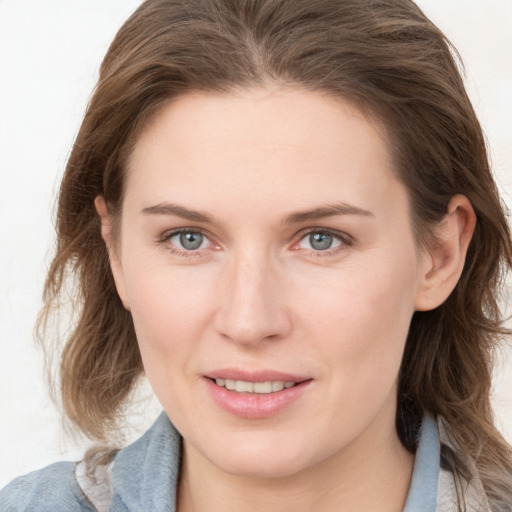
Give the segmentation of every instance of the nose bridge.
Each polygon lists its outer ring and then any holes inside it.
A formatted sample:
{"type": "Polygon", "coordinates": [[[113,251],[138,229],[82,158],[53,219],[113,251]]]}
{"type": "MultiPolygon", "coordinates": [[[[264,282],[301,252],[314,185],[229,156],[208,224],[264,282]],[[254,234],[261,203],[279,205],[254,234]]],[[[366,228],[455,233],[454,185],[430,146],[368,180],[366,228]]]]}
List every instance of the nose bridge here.
{"type": "Polygon", "coordinates": [[[225,275],[225,282],[223,287],[225,294],[217,319],[217,328],[221,334],[240,344],[255,344],[263,340],[274,339],[284,336],[290,328],[290,324],[283,298],[280,273],[271,257],[263,251],[257,251],[246,249],[238,252],[231,260],[228,271],[225,275]]]}

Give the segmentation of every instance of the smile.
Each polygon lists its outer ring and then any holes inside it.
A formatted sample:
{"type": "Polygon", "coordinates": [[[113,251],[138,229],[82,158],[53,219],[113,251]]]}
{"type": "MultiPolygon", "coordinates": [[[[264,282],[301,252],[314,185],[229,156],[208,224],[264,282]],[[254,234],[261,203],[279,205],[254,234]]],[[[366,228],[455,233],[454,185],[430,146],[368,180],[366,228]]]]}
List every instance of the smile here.
{"type": "Polygon", "coordinates": [[[291,407],[293,403],[301,401],[301,397],[308,393],[313,387],[313,379],[296,376],[273,371],[245,372],[234,370],[219,370],[216,374],[210,375],[203,380],[210,395],[218,406],[225,411],[233,415],[246,419],[264,419],[278,414],[291,407]]]}
{"type": "Polygon", "coordinates": [[[241,380],[237,380],[217,378],[215,382],[219,387],[224,387],[228,390],[240,393],[267,394],[278,392],[295,386],[297,382],[291,381],[276,381],[254,382],[250,382],[241,380]]]}

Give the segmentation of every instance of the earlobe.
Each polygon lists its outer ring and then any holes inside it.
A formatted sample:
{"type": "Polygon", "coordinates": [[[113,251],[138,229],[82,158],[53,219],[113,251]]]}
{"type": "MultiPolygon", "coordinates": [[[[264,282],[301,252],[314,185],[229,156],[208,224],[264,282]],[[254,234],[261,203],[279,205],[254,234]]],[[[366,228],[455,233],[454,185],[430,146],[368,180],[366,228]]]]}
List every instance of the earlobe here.
{"type": "Polygon", "coordinates": [[[101,220],[101,234],[106,246],[108,252],[111,270],[114,278],[118,294],[125,308],[129,311],[129,305],[127,299],[121,262],[114,243],[113,234],[112,217],[108,210],[107,204],[104,197],[100,195],[96,197],[94,202],[96,210],[101,220]]]}
{"type": "Polygon", "coordinates": [[[462,195],[456,195],[451,200],[448,206],[447,213],[440,223],[433,229],[436,240],[434,246],[424,253],[420,265],[420,281],[415,306],[416,311],[425,311],[434,309],[443,303],[454,289],[462,273],[468,248],[473,234],[476,222],[476,216],[468,198],[462,195]]]}

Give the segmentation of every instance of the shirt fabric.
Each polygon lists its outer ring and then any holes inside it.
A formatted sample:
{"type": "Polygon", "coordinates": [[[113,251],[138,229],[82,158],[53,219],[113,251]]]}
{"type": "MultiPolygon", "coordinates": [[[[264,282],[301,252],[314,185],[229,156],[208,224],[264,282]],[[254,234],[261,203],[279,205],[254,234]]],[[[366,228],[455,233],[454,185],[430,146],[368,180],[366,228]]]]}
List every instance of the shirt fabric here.
{"type": "MultiPolygon", "coordinates": [[[[107,512],[175,512],[181,453],[181,437],[169,420],[166,414],[162,413],[150,429],[134,443],[119,451],[111,463],[89,467],[84,463],[60,462],[16,479],[0,492],[0,511],[5,512],[107,512]]],[[[457,490],[453,474],[445,469],[440,469],[441,449],[446,445],[439,439],[446,435],[441,424],[427,415],[422,422],[410,488],[403,512],[455,512],[459,510],[457,490]]],[[[480,483],[478,482],[465,483],[466,511],[491,512],[480,483]]]]}

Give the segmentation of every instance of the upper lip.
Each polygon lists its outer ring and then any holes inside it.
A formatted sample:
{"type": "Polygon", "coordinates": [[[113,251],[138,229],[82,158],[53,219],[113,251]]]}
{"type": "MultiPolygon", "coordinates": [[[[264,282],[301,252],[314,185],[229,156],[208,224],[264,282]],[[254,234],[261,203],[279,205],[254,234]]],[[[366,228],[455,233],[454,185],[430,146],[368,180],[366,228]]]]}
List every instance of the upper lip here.
{"type": "Polygon", "coordinates": [[[266,382],[273,381],[296,382],[301,382],[309,379],[306,377],[295,374],[272,370],[244,370],[237,368],[224,368],[208,372],[205,376],[212,379],[226,379],[250,382],[266,382]]]}

